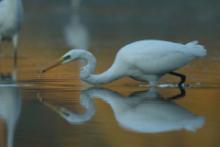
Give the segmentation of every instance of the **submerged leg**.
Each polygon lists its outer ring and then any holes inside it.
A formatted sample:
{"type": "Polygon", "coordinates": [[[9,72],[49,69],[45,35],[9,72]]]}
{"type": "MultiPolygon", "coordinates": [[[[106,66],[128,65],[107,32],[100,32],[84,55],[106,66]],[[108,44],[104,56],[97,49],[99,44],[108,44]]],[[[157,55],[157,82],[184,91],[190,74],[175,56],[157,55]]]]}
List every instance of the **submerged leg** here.
{"type": "Polygon", "coordinates": [[[184,83],[186,79],[186,76],[182,74],[175,72],[169,72],[169,74],[180,77],[180,82],[178,84],[179,87],[183,86],[184,83]]]}
{"type": "Polygon", "coordinates": [[[179,85],[178,87],[180,91],[180,93],[176,95],[169,97],[168,97],[164,99],[171,100],[178,99],[185,96],[185,88],[184,87],[179,85]]]}
{"type": "Polygon", "coordinates": [[[17,79],[17,75],[16,71],[17,67],[17,48],[18,40],[18,36],[19,35],[15,34],[12,39],[13,51],[13,60],[12,75],[12,79],[15,80],[17,79]]]}

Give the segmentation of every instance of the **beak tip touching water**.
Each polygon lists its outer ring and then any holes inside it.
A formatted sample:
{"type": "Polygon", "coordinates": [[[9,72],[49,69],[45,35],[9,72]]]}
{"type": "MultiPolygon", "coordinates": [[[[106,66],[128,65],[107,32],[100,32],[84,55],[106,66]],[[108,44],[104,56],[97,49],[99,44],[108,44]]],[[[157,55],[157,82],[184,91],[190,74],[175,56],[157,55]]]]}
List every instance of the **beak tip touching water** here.
{"type": "Polygon", "coordinates": [[[40,71],[40,74],[43,74],[49,70],[49,67],[45,68],[40,71]]]}
{"type": "Polygon", "coordinates": [[[48,70],[45,69],[43,69],[39,71],[39,73],[38,77],[41,78],[41,76],[48,70]]]}
{"type": "Polygon", "coordinates": [[[61,60],[57,60],[59,61],[56,61],[52,64],[48,66],[40,71],[40,74],[43,74],[51,69],[52,69],[58,66],[62,63],[61,60]]]}
{"type": "Polygon", "coordinates": [[[48,70],[44,69],[40,71],[40,74],[43,74],[48,70]]]}

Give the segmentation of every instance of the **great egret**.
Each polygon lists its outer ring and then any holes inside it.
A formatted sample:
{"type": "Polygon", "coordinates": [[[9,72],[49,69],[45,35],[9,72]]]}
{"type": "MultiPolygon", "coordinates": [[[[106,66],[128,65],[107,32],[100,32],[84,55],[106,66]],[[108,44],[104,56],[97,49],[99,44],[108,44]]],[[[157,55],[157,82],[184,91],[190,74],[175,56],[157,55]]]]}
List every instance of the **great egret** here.
{"type": "Polygon", "coordinates": [[[1,1],[0,2],[0,44],[1,42],[1,41],[6,40],[12,41],[14,52],[14,60],[16,64],[17,52],[18,33],[19,31],[21,26],[22,14],[23,13],[22,2],[21,0],[3,0],[1,1]]]}
{"type": "Polygon", "coordinates": [[[91,52],[80,49],[73,49],[69,51],[60,58],[57,62],[46,68],[41,72],[45,72],[59,65],[67,63],[73,60],[81,59],[85,60],[88,64],[80,69],[80,78],[84,81],[93,84],[102,84],[107,83],[125,76],[129,76],[137,80],[142,81],[148,81],[150,86],[156,86],[161,76],[167,73],[177,76],[181,77],[180,84],[184,83],[185,79],[184,75],[174,72],[173,71],[185,65],[193,59],[199,57],[204,57],[206,54],[206,49],[201,45],[199,45],[197,41],[193,41],[186,44],[177,43],[168,41],[156,40],[141,40],[129,44],[123,47],[119,50],[117,54],[114,62],[110,68],[106,71],[100,74],[94,74],[95,69],[96,65],[96,59],[91,52]]]}

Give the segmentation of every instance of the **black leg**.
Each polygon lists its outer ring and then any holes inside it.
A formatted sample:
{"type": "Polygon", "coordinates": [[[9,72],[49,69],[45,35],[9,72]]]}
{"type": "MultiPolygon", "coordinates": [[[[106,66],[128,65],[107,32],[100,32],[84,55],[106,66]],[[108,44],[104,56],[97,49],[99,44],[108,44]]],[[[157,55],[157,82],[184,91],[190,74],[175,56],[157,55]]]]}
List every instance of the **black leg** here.
{"type": "Polygon", "coordinates": [[[17,50],[14,50],[13,57],[13,69],[16,69],[17,67],[17,50]]]}
{"type": "Polygon", "coordinates": [[[185,84],[184,83],[186,79],[186,76],[182,74],[175,72],[169,72],[170,74],[176,76],[180,77],[180,82],[178,84],[179,88],[180,87],[184,86],[181,84],[185,84]]]}
{"type": "Polygon", "coordinates": [[[176,95],[170,97],[164,98],[168,100],[173,100],[178,99],[185,96],[185,88],[182,86],[178,86],[178,87],[180,91],[180,93],[176,95]]]}

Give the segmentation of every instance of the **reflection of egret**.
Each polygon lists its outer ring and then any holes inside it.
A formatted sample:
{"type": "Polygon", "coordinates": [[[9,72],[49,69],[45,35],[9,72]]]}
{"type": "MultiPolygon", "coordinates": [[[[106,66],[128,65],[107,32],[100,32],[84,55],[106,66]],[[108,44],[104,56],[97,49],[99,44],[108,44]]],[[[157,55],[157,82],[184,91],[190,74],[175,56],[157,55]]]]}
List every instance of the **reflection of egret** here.
{"type": "MultiPolygon", "coordinates": [[[[1,83],[0,90],[0,119],[3,119],[5,122],[7,129],[7,146],[9,147],[13,147],[13,145],[14,133],[18,117],[19,117],[21,106],[21,93],[14,80],[14,77],[11,78],[11,81],[8,77],[5,79],[0,79],[1,83]]],[[[3,77],[2,75],[1,77],[3,77]]]]}
{"type": "Polygon", "coordinates": [[[2,0],[4,1],[0,1],[0,42],[3,40],[12,40],[14,51],[14,56],[16,59],[17,53],[17,48],[18,32],[20,28],[21,23],[22,11],[22,4],[21,0],[2,0]]]}
{"type": "Polygon", "coordinates": [[[200,116],[197,116],[192,113],[184,108],[171,101],[165,100],[161,97],[160,97],[155,88],[151,88],[148,92],[136,92],[129,97],[125,97],[115,92],[105,89],[94,88],[96,89],[90,89],[88,93],[91,96],[95,96],[100,98],[110,104],[114,112],[116,118],[120,125],[125,128],[135,131],[145,133],[149,133],[164,132],[168,131],[185,129],[189,131],[195,131],[202,126],[204,122],[204,118],[200,116]]]}
{"type": "Polygon", "coordinates": [[[112,108],[114,112],[116,119],[123,128],[126,128],[137,132],[148,133],[164,132],[169,131],[185,129],[189,131],[195,131],[202,126],[204,122],[204,118],[200,116],[197,116],[192,113],[184,108],[169,100],[164,100],[158,93],[156,88],[152,88],[147,92],[136,92],[127,97],[121,95],[113,91],[106,89],[96,88],[92,88],[81,92],[80,100],[84,105],[86,109],[86,119],[80,119],[84,118],[62,107],[56,107],[51,104],[43,102],[45,104],[56,112],[71,124],[79,124],[83,123],[89,120],[94,114],[95,110],[94,103],[88,98],[94,97],[98,97],[108,103],[112,108]]]}
{"type": "Polygon", "coordinates": [[[167,41],[155,40],[144,40],[142,41],[138,41],[127,45],[120,49],[116,56],[115,60],[111,67],[106,71],[100,74],[94,74],[95,69],[96,65],[96,60],[94,56],[89,52],[81,49],[68,51],[65,55],[61,57],[59,61],[45,69],[42,71],[44,72],[58,65],[67,63],[74,60],[81,59],[85,60],[89,63],[87,65],[81,68],[80,74],[80,78],[85,81],[92,84],[100,84],[107,83],[120,78],[124,76],[129,76],[137,80],[144,81],[148,81],[151,86],[156,86],[161,76],[167,73],[177,76],[181,78],[180,85],[185,81],[185,76],[181,74],[174,72],[173,71],[183,66],[189,62],[193,59],[198,57],[202,57],[206,55],[206,51],[202,45],[199,45],[197,41],[192,42],[185,44],[176,43],[167,41]]]}
{"type": "Polygon", "coordinates": [[[88,49],[89,45],[89,37],[88,32],[85,26],[81,23],[80,18],[80,12],[79,14],[80,8],[80,0],[71,0],[72,8],[73,10],[71,19],[70,23],[66,26],[64,32],[65,38],[68,44],[71,48],[79,48],[88,49]]]}
{"type": "Polygon", "coordinates": [[[86,93],[82,93],[80,96],[80,101],[81,105],[85,108],[85,112],[79,114],[79,113],[72,112],[69,110],[63,107],[55,106],[43,100],[43,99],[39,94],[38,97],[41,102],[42,103],[50,108],[56,112],[69,123],[72,124],[81,124],[85,122],[86,122],[91,119],[91,118],[95,113],[95,106],[92,100],[86,93]]]}

